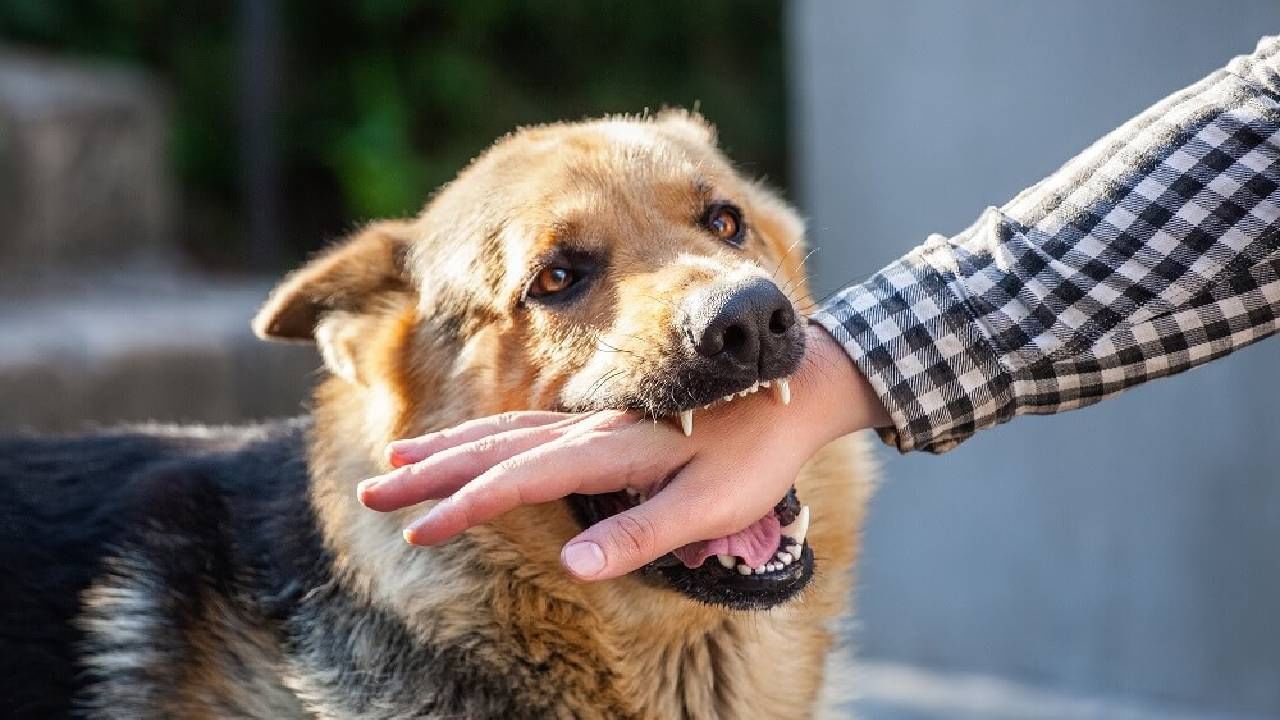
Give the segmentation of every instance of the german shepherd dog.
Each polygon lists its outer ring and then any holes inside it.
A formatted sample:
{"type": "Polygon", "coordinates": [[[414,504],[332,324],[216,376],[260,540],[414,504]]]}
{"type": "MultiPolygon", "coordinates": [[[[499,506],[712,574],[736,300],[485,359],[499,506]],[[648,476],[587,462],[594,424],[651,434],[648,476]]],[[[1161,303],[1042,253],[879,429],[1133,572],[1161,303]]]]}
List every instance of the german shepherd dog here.
{"type": "Polygon", "coordinates": [[[621,579],[576,583],[559,565],[559,548],[588,523],[636,504],[632,491],[588,496],[520,508],[435,548],[408,546],[400,531],[422,507],[381,515],[358,504],[355,484],[390,469],[384,451],[387,442],[505,411],[624,409],[676,431],[686,412],[771,383],[782,395],[803,354],[803,310],[810,306],[803,265],[802,222],[776,195],[739,174],[717,148],[713,128],[695,114],[670,112],[525,128],[498,141],[437,194],[414,220],[376,222],[305,265],[276,288],[254,322],[260,336],[317,343],[328,372],[303,419],[243,428],[140,428],[80,437],[0,440],[0,715],[5,717],[202,718],[802,718],[816,713],[835,626],[848,597],[870,474],[858,437],[835,442],[813,459],[773,512],[777,559],[753,570],[735,556],[665,558],[621,579]],[[696,341],[712,330],[721,334],[712,353],[696,341]]]}

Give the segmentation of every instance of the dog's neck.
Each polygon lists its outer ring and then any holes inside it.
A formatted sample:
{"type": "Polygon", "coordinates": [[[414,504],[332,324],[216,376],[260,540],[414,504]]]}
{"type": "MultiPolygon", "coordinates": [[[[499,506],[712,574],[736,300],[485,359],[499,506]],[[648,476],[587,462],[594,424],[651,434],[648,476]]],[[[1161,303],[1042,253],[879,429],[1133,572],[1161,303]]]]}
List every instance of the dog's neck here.
{"type": "MultiPolygon", "coordinates": [[[[405,545],[400,531],[422,507],[382,515],[362,507],[355,498],[355,484],[385,470],[381,450],[403,429],[394,392],[329,379],[317,392],[311,456],[312,474],[311,498],[338,573],[351,591],[398,616],[422,641],[447,645],[461,638],[483,638],[508,657],[524,657],[532,665],[559,660],[567,693],[560,700],[578,716],[654,716],[786,717],[808,715],[816,695],[828,632],[802,607],[790,606],[759,614],[734,613],[693,603],[672,592],[654,589],[631,577],[600,583],[571,582],[558,563],[558,549],[577,529],[562,502],[522,508],[434,549],[405,545]]],[[[430,430],[464,419],[443,413],[414,431],[430,430]]]]}

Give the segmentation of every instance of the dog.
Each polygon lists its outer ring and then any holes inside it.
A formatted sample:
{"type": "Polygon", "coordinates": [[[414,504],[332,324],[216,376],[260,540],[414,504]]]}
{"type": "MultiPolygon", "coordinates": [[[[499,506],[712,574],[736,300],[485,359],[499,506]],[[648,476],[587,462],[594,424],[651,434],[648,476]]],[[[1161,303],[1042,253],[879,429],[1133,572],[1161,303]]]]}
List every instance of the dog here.
{"type": "Polygon", "coordinates": [[[183,718],[803,718],[817,713],[835,628],[848,600],[862,517],[873,477],[859,436],[824,447],[777,505],[779,560],[754,570],[732,555],[693,566],[669,556],[621,579],[577,583],[559,566],[558,549],[589,523],[640,502],[632,491],[579,497],[520,508],[432,549],[407,545],[400,530],[421,507],[381,515],[360,506],[354,489],[360,480],[387,471],[385,444],[480,416],[526,409],[623,409],[676,431],[705,406],[769,385],[782,396],[803,355],[804,310],[812,305],[803,268],[803,223],[776,194],[738,173],[718,148],[713,127],[697,114],[674,111],[520,128],[478,157],[411,219],[375,222],[312,260],[278,285],[253,322],[263,338],[317,343],[326,371],[304,418],[240,428],[140,427],[76,438],[17,438],[0,441],[0,713],[6,717],[183,718]]]}

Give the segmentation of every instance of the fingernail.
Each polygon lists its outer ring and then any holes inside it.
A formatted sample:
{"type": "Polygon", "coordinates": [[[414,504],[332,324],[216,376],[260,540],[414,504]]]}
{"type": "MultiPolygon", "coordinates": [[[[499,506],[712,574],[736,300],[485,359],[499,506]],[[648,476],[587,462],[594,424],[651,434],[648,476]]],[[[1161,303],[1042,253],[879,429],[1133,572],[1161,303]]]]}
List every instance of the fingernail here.
{"type": "Polygon", "coordinates": [[[363,481],[358,484],[356,490],[357,497],[362,504],[365,503],[366,494],[376,487],[380,481],[378,478],[371,478],[363,481]]]}
{"type": "Polygon", "coordinates": [[[605,557],[599,545],[593,542],[585,541],[569,545],[562,551],[562,563],[575,575],[582,578],[592,578],[605,568],[605,557]]]}
{"type": "Polygon", "coordinates": [[[401,455],[395,444],[387,446],[385,453],[386,460],[389,465],[394,468],[399,468],[408,463],[407,459],[401,455]]]}
{"type": "Polygon", "coordinates": [[[428,510],[426,514],[420,517],[411,523],[403,530],[402,535],[407,543],[424,546],[436,544],[442,540],[438,539],[431,540],[429,534],[427,538],[419,537],[421,532],[435,523],[447,510],[449,505],[448,498],[440,501],[428,510]],[[423,540],[430,540],[428,543],[423,540]]]}

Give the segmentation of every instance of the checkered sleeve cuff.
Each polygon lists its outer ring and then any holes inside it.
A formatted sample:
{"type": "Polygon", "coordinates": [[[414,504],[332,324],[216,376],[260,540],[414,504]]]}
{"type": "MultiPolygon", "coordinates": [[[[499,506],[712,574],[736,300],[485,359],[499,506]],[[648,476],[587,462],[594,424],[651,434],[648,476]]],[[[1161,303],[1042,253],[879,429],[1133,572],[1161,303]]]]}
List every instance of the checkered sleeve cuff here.
{"type": "Polygon", "coordinates": [[[894,423],[881,436],[901,450],[945,451],[980,430],[1020,414],[1053,413],[1088,405],[1139,383],[1185,370],[1277,332],[1280,315],[1280,38],[1266,38],[1255,52],[1164,100],[1110,134],[1002,208],[988,210],[974,225],[951,239],[936,236],[860,285],[846,288],[822,305],[812,318],[840,341],[883,401],[894,423]]]}
{"type": "Polygon", "coordinates": [[[919,449],[940,453],[950,449],[980,428],[1003,422],[1014,414],[1012,376],[1004,369],[969,307],[930,262],[947,255],[946,239],[938,235],[863,283],[845,289],[824,303],[810,318],[824,328],[844,347],[886,407],[894,426],[876,429],[884,441],[904,452],[919,449]]]}

